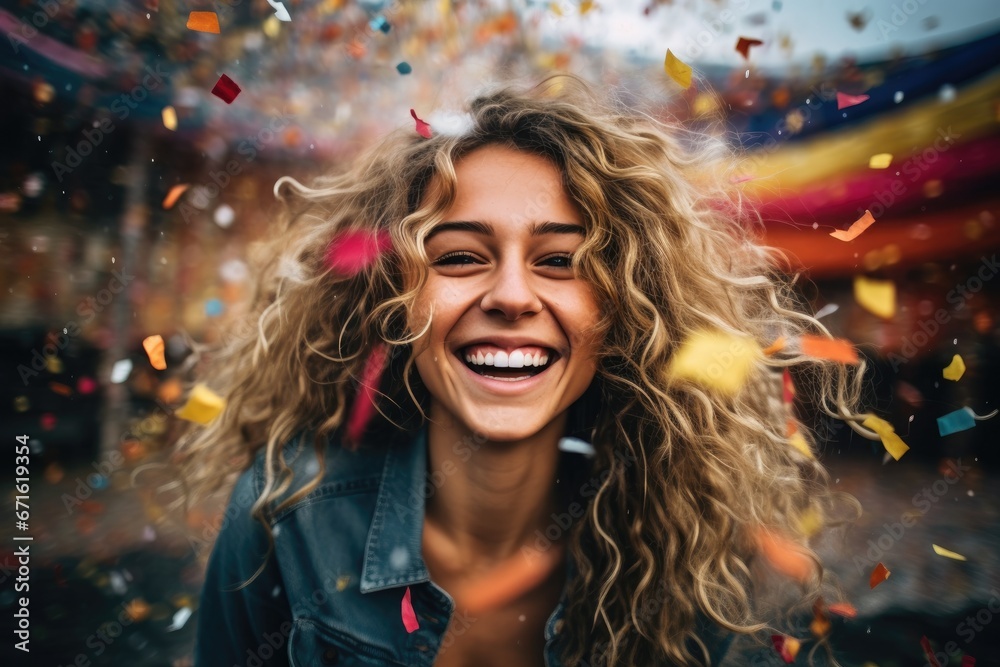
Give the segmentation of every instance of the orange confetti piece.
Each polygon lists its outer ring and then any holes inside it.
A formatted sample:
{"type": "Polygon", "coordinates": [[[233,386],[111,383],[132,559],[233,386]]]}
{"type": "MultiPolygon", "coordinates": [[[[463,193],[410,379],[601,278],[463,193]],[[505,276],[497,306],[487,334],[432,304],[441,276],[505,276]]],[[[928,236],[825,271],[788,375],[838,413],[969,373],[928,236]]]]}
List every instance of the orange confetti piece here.
{"type": "Polygon", "coordinates": [[[186,27],[191,30],[209,33],[220,34],[220,27],[218,17],[215,12],[201,11],[191,11],[188,20],[186,27]]]}
{"type": "Polygon", "coordinates": [[[164,210],[168,210],[173,207],[181,196],[190,186],[190,184],[179,184],[172,187],[162,202],[162,206],[164,210]]]}
{"type": "Polygon", "coordinates": [[[871,226],[876,221],[869,210],[866,210],[864,215],[853,223],[848,230],[836,230],[829,234],[839,240],[846,242],[852,241],[871,226]]]}
{"type": "Polygon", "coordinates": [[[167,368],[164,351],[164,342],[161,335],[153,335],[144,339],[142,343],[152,366],[158,370],[164,370],[167,368]]]}
{"type": "Polygon", "coordinates": [[[828,611],[833,614],[836,614],[845,618],[854,619],[857,615],[857,610],[852,604],[845,602],[839,602],[828,605],[828,611]]]}
{"type": "Polygon", "coordinates": [[[815,564],[808,554],[804,547],[773,531],[760,527],[756,533],[756,540],[761,553],[770,564],[779,572],[802,583],[806,582],[815,572],[815,564]]]}
{"type": "Polygon", "coordinates": [[[744,37],[740,36],[735,48],[737,52],[741,54],[744,59],[749,59],[749,49],[754,46],[759,46],[763,44],[763,41],[757,39],[744,37]]]}
{"type": "Polygon", "coordinates": [[[771,356],[776,353],[784,349],[786,342],[786,338],[782,335],[777,338],[774,342],[762,350],[763,354],[767,356],[771,356]]]}
{"type": "Polygon", "coordinates": [[[668,49],[666,53],[664,65],[665,72],[681,87],[686,89],[690,87],[692,82],[692,68],[688,65],[679,59],[668,49]]]}
{"type": "Polygon", "coordinates": [[[831,624],[823,610],[823,603],[821,598],[814,605],[813,609],[814,613],[814,618],[810,626],[810,630],[814,636],[821,638],[827,634],[831,628],[831,624]]]}
{"type": "Polygon", "coordinates": [[[891,573],[880,561],[870,575],[870,588],[873,589],[888,578],[891,573]]]}
{"type": "Polygon", "coordinates": [[[859,359],[857,351],[849,341],[842,339],[831,339],[805,334],[800,337],[801,352],[807,356],[829,360],[847,364],[855,365],[859,363],[859,359]]]}
{"type": "Polygon", "coordinates": [[[72,388],[64,384],[56,382],[50,382],[49,385],[50,388],[53,392],[63,396],[68,397],[72,395],[72,388]]]}
{"type": "Polygon", "coordinates": [[[800,648],[801,644],[798,639],[785,635],[772,635],[771,637],[775,650],[786,664],[790,664],[794,662],[796,656],[800,648]]]}

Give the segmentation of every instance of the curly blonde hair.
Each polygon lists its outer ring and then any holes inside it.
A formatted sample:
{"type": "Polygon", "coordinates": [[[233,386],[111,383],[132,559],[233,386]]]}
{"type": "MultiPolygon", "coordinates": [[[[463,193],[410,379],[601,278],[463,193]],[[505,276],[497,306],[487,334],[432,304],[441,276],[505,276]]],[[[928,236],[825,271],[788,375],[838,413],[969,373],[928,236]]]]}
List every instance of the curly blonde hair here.
{"type": "MultiPolygon", "coordinates": [[[[267,528],[273,500],[292,484],[280,448],[302,429],[311,432],[320,461],[329,436],[339,443],[367,358],[376,345],[387,344],[391,352],[371,431],[411,434],[424,419],[429,397],[413,367],[412,345],[424,332],[407,335],[407,315],[429,272],[423,241],[455,197],[455,163],[480,146],[501,145],[545,157],[561,170],[566,193],[583,214],[587,236],[572,261],[577,277],[590,283],[603,304],[600,328],[605,335],[594,385],[599,401],[586,428],[596,450],[591,469],[602,480],[584,515],[569,532],[569,553],[579,574],[570,583],[561,651],[567,665],[600,660],[610,664],[649,665],[701,659],[695,627],[699,614],[732,631],[749,634],[767,627],[754,603],[752,585],[758,528],[779,529],[816,561],[813,597],[824,572],[797,521],[807,512],[823,512],[832,496],[821,464],[789,445],[785,409],[779,398],[781,370],[792,368],[818,410],[871,437],[857,422],[864,363],[854,368],[802,355],[794,345],[755,360],[746,388],[732,396],[664,373],[678,347],[694,333],[706,329],[749,338],[764,348],[780,336],[831,335],[807,310],[777,252],[757,243],[760,222],[733,184],[738,160],[719,132],[689,131],[679,123],[653,119],[597,97],[583,80],[561,74],[527,90],[501,86],[471,100],[468,127],[458,135],[437,133],[426,139],[409,128],[394,130],[342,173],[317,179],[310,188],[285,177],[274,186],[277,195],[291,199],[283,228],[254,249],[255,291],[245,328],[214,353],[202,376],[228,402],[222,414],[208,426],[192,428],[178,440],[176,455],[196,496],[221,487],[265,449],[266,487],[252,510],[267,528]],[[346,230],[388,233],[393,247],[356,276],[335,272],[324,259],[331,240],[346,230]]],[[[322,464],[316,477],[281,504],[288,507],[313,489],[324,473],[322,464]]],[[[801,427],[812,449],[816,439],[801,427]]]]}

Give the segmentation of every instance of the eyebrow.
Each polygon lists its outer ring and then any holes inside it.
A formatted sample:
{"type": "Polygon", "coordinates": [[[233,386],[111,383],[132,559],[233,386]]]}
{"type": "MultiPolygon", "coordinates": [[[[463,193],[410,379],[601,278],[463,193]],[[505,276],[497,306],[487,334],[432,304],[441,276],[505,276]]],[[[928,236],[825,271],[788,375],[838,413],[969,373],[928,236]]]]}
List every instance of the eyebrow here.
{"type": "MultiPolygon", "coordinates": [[[[466,231],[492,237],[496,236],[494,228],[491,224],[480,221],[451,221],[441,223],[430,230],[425,239],[425,243],[435,235],[447,231],[466,231]]],[[[531,237],[536,237],[548,234],[576,234],[585,236],[586,230],[582,225],[573,223],[547,221],[540,223],[532,223],[528,230],[531,237]]]]}

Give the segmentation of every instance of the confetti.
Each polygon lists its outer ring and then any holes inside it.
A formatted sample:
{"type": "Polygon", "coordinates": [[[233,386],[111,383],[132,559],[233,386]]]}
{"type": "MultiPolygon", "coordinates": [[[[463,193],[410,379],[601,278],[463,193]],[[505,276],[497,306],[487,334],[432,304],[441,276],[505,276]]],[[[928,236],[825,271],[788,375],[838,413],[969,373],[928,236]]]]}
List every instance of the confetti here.
{"type": "Polygon", "coordinates": [[[814,535],[819,531],[823,524],[822,516],[818,510],[814,507],[810,506],[798,517],[797,522],[799,531],[806,537],[810,537],[814,535]]]}
{"type": "Polygon", "coordinates": [[[932,544],[932,548],[937,555],[948,558],[961,561],[967,561],[966,557],[953,551],[946,549],[935,544],[932,544]]]}
{"type": "Polygon", "coordinates": [[[175,414],[180,418],[200,424],[207,425],[221,413],[225,406],[225,399],[220,396],[202,383],[198,383],[193,388],[187,401],[175,414]]]}
{"type": "Polygon", "coordinates": [[[774,342],[762,350],[762,353],[767,356],[771,356],[784,349],[786,342],[786,338],[783,336],[779,336],[774,342]]]}
{"type": "Polygon", "coordinates": [[[806,582],[815,572],[815,564],[808,554],[804,547],[777,533],[760,526],[756,532],[756,541],[759,549],[762,554],[775,570],[802,583],[806,582]]]}
{"type": "Polygon", "coordinates": [[[789,443],[798,451],[806,457],[810,459],[816,459],[808,444],[801,433],[797,431],[789,437],[789,443]]]}
{"type": "Polygon", "coordinates": [[[411,602],[411,592],[408,586],[402,599],[401,612],[402,621],[407,633],[411,633],[420,628],[413,608],[411,602]]]}
{"type": "Polygon", "coordinates": [[[749,49],[754,46],[759,46],[763,44],[763,41],[757,39],[744,37],[740,36],[735,47],[736,51],[741,54],[744,59],[749,59],[749,49]]]}
{"type": "Polygon", "coordinates": [[[935,654],[929,640],[926,636],[921,636],[920,645],[928,660],[927,665],[930,667],[942,667],[939,661],[936,659],[935,654]]]}
{"type": "Polygon", "coordinates": [[[893,157],[892,153],[881,153],[872,155],[869,159],[869,168],[874,169],[886,169],[891,165],[893,157]]]}
{"type": "Polygon", "coordinates": [[[400,75],[409,75],[412,71],[412,67],[407,62],[403,61],[396,65],[396,69],[400,75]]]}
{"type": "Polygon", "coordinates": [[[179,184],[172,187],[162,202],[162,206],[164,210],[168,210],[172,208],[184,192],[190,188],[190,184],[179,184]]]}
{"type": "Polygon", "coordinates": [[[418,134],[423,137],[428,139],[432,137],[431,127],[417,116],[414,109],[410,108],[410,114],[414,119],[416,124],[415,128],[418,134]]]}
{"type": "Polygon", "coordinates": [[[593,457],[596,453],[595,448],[589,443],[581,439],[573,437],[562,437],[558,443],[558,450],[567,452],[581,454],[588,457],[593,457]]]}
{"type": "Polygon", "coordinates": [[[141,598],[135,598],[125,605],[125,610],[128,616],[134,621],[144,621],[149,615],[151,607],[146,601],[141,598]]]}
{"type": "Polygon", "coordinates": [[[581,16],[585,15],[595,7],[595,4],[593,0],[582,0],[579,7],[579,12],[581,16]]]}
{"type": "Polygon", "coordinates": [[[848,12],[847,17],[848,17],[848,21],[852,28],[858,31],[862,31],[865,27],[870,19],[867,12],[848,12]]]}
{"type": "Polygon", "coordinates": [[[68,397],[72,395],[72,388],[64,384],[56,382],[50,382],[49,385],[50,388],[53,392],[62,396],[68,397]]]}
{"type": "Polygon", "coordinates": [[[52,430],[55,426],[57,422],[56,416],[52,413],[43,413],[40,417],[40,424],[43,429],[47,431],[52,430]]]}
{"type": "Polygon", "coordinates": [[[374,263],[380,254],[391,249],[391,239],[387,231],[381,230],[374,234],[362,231],[347,231],[336,236],[328,247],[326,254],[326,263],[332,269],[342,274],[350,276],[356,275],[374,263]]]}
{"type": "Polygon", "coordinates": [[[976,425],[974,413],[970,408],[966,407],[937,418],[939,433],[942,437],[958,432],[967,430],[972,428],[976,425]]]}
{"type": "Polygon", "coordinates": [[[869,228],[875,221],[870,211],[866,210],[864,215],[853,223],[848,230],[836,230],[829,235],[841,241],[848,242],[852,241],[869,228]]]}
{"type": "Polygon", "coordinates": [[[336,585],[337,591],[341,592],[346,589],[350,582],[350,576],[340,576],[337,580],[336,585]]]}
{"type": "Polygon", "coordinates": [[[896,307],[896,287],[894,282],[890,280],[880,280],[870,279],[863,276],[856,276],[854,280],[854,296],[857,303],[869,312],[885,319],[890,319],[895,315],[896,307]]]}
{"type": "Polygon", "coordinates": [[[838,110],[857,105],[869,100],[869,95],[850,95],[837,91],[837,106],[838,110]]]}
{"type": "Polygon", "coordinates": [[[793,663],[800,647],[800,642],[795,638],[789,636],[776,634],[771,636],[774,647],[776,651],[786,664],[793,663]]]}
{"type": "Polygon", "coordinates": [[[839,309],[839,305],[835,303],[828,303],[817,311],[814,315],[815,319],[820,319],[835,312],[839,309]]]}
{"type": "Polygon", "coordinates": [[[692,82],[692,68],[679,59],[668,49],[666,53],[664,65],[665,71],[677,84],[686,89],[690,87],[692,82]]]}
{"type": "Polygon", "coordinates": [[[887,452],[897,461],[902,457],[909,448],[895,432],[893,426],[888,422],[874,415],[868,415],[863,422],[864,426],[876,432],[879,436],[887,452]]]}
{"type": "Polygon", "coordinates": [[[743,386],[761,352],[756,343],[751,339],[718,332],[699,331],[688,337],[672,357],[668,369],[668,376],[674,380],[685,379],[730,395],[736,394],[743,386]]]}
{"type": "Polygon", "coordinates": [[[377,392],[380,379],[384,369],[388,351],[388,346],[380,342],[375,347],[366,360],[361,379],[358,393],[352,406],[347,426],[347,439],[352,443],[357,444],[361,442],[361,437],[375,412],[375,396],[377,392]]]}
{"type": "Polygon", "coordinates": [[[240,87],[229,77],[225,74],[222,74],[212,90],[212,94],[220,98],[228,104],[231,104],[241,92],[240,87]]]}
{"type": "Polygon", "coordinates": [[[805,334],[800,337],[800,346],[803,354],[811,357],[825,359],[842,363],[855,365],[859,363],[859,358],[856,350],[849,340],[833,339],[805,334]]]}
{"type": "Polygon", "coordinates": [[[275,9],[275,14],[274,16],[277,20],[285,22],[290,22],[291,18],[283,2],[277,2],[274,0],[267,0],[268,4],[275,9]]]}
{"type": "Polygon", "coordinates": [[[190,607],[185,606],[175,612],[173,616],[171,625],[164,629],[168,632],[175,631],[181,629],[192,615],[192,611],[190,607]]]}
{"type": "Polygon", "coordinates": [[[787,405],[793,403],[796,392],[793,381],[792,380],[790,371],[787,368],[783,370],[782,377],[782,397],[783,403],[787,405]]]}
{"type": "Polygon", "coordinates": [[[951,362],[942,372],[943,378],[948,380],[957,381],[961,378],[966,370],[966,367],[961,356],[957,354],[955,354],[951,362]]]}
{"type": "Polygon", "coordinates": [[[387,34],[391,31],[391,26],[388,21],[384,16],[377,16],[368,23],[373,32],[377,30],[387,34]]]}
{"type": "Polygon", "coordinates": [[[975,667],[976,663],[976,659],[972,656],[966,655],[962,657],[962,661],[960,667],[975,667]]]}
{"type": "Polygon", "coordinates": [[[870,575],[870,588],[873,589],[888,578],[891,573],[880,561],[870,575]]]}
{"type": "Polygon", "coordinates": [[[116,384],[124,382],[129,376],[133,366],[130,359],[123,359],[115,362],[112,368],[110,379],[111,382],[116,384]]]}
{"type": "Polygon", "coordinates": [[[186,26],[189,30],[218,34],[220,33],[220,27],[218,17],[215,12],[205,11],[191,11],[186,26]]]}
{"type": "Polygon", "coordinates": [[[845,618],[852,619],[857,617],[857,610],[852,604],[845,602],[839,602],[828,605],[828,611],[833,614],[836,614],[845,618]]]}
{"type": "Polygon", "coordinates": [[[173,131],[175,131],[177,127],[177,115],[174,107],[168,105],[162,109],[161,115],[163,124],[166,129],[173,131]]]}
{"type": "Polygon", "coordinates": [[[810,626],[810,630],[814,636],[820,638],[828,634],[831,628],[831,624],[823,609],[823,604],[822,597],[816,601],[813,608],[814,614],[814,618],[810,626]]]}
{"type": "Polygon", "coordinates": [[[143,347],[146,352],[152,367],[158,370],[164,370],[167,368],[164,351],[164,342],[162,336],[157,334],[145,338],[142,343],[143,347]]]}

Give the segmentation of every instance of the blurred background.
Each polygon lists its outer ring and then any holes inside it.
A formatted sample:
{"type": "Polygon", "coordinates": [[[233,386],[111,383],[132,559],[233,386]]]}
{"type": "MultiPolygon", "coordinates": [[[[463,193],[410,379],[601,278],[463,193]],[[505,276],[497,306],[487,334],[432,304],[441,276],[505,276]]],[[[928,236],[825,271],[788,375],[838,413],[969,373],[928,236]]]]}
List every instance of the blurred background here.
{"type": "MultiPolygon", "coordinates": [[[[1,664],[189,666],[203,569],[225,500],[183,512],[181,483],[167,462],[185,396],[181,378],[199,363],[196,344],[215,342],[231,330],[247,291],[247,245],[268,232],[279,210],[271,189],[282,174],[306,179],[343,162],[392,128],[412,125],[409,108],[433,123],[485,81],[571,71],[660,117],[678,118],[695,129],[718,110],[727,117],[727,139],[747,151],[744,172],[733,177],[762,211],[768,244],[783,249],[812,306],[832,332],[857,344],[872,368],[866,401],[912,448],[898,461],[838,423],[817,423],[833,485],[861,500],[865,513],[853,526],[822,541],[820,550],[858,616],[833,620],[836,655],[844,665],[943,665],[1000,665],[1000,602],[998,421],[970,419],[990,414],[997,405],[1000,246],[1000,5],[991,0],[710,1],[460,0],[408,1],[286,0],[287,22],[264,0],[4,0],[0,6],[0,357],[0,444],[30,449],[30,525],[26,531],[5,519],[0,555],[0,607],[8,620],[17,608],[15,536],[31,535],[31,659],[4,637],[1,664]],[[684,89],[664,69],[666,49],[696,70],[695,83],[684,89]],[[868,210],[877,222],[852,241],[833,238],[868,210]],[[163,338],[165,370],[154,368],[142,342],[154,334],[163,338]],[[216,13],[219,33],[188,28],[191,11],[216,13]],[[959,411],[965,429],[944,435],[937,418],[959,411]],[[224,74],[241,90],[230,102],[212,92],[224,74]],[[868,577],[881,561],[891,577],[872,590],[868,577]],[[957,381],[943,376],[957,354],[967,368],[957,381]],[[932,544],[958,553],[965,561],[936,554],[932,544]]],[[[784,665],[771,645],[741,643],[730,664],[784,665]]],[[[4,509],[15,512],[15,458],[5,458],[4,509]]]]}

